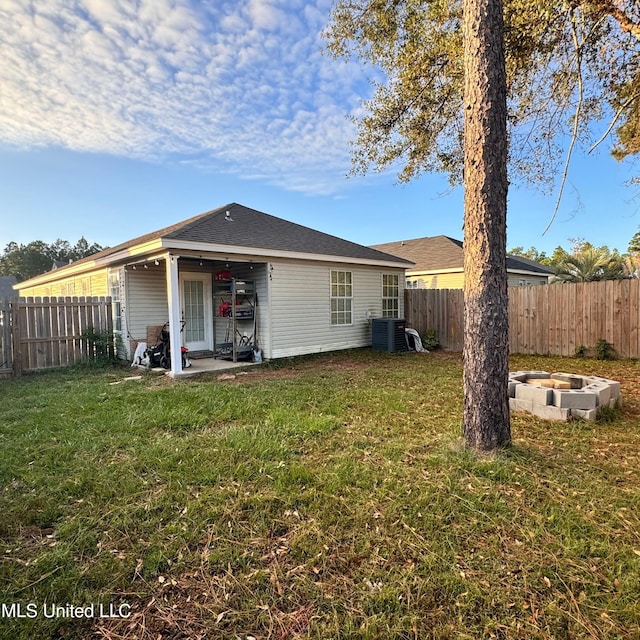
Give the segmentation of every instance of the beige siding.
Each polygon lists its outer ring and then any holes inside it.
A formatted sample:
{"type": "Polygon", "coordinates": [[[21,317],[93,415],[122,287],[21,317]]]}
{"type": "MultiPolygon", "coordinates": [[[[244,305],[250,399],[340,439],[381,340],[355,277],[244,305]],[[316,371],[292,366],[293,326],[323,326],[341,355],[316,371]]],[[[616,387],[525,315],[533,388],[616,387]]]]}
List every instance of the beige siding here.
{"type": "Polygon", "coordinates": [[[19,295],[25,297],[43,297],[108,296],[108,269],[102,269],[90,273],[62,278],[49,283],[37,286],[21,288],[19,290],[19,295]]]}
{"type": "MultiPolygon", "coordinates": [[[[450,272],[448,273],[428,273],[407,275],[407,283],[418,282],[418,286],[413,286],[409,285],[409,288],[428,289],[462,289],[464,286],[464,272],[450,272]]],[[[519,282],[524,279],[528,285],[538,285],[547,284],[548,280],[546,276],[539,276],[523,274],[517,274],[508,272],[508,286],[524,286],[519,282]]]]}
{"type": "Polygon", "coordinates": [[[523,274],[518,274],[508,273],[508,286],[532,286],[548,284],[548,278],[523,274]]]}
{"type": "Polygon", "coordinates": [[[410,288],[427,289],[462,289],[464,285],[464,273],[460,272],[440,273],[427,273],[411,275],[406,276],[409,283],[417,281],[419,286],[410,286],[410,288]]]}
{"type": "Polygon", "coordinates": [[[398,273],[400,288],[400,316],[404,314],[404,270],[398,270],[340,264],[289,262],[281,261],[272,263],[270,286],[271,298],[271,351],[268,357],[276,358],[348,348],[367,346],[371,344],[370,323],[367,318],[368,311],[373,318],[382,316],[382,273],[398,273]],[[330,315],[330,272],[335,269],[352,272],[353,294],[353,325],[332,326],[330,315]]]}

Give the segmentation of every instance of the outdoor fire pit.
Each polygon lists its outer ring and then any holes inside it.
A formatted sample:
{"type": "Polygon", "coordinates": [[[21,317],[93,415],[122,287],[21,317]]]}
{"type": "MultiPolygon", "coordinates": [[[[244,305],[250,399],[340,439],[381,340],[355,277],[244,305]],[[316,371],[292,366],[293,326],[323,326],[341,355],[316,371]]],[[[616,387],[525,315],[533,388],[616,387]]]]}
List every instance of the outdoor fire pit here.
{"type": "Polygon", "coordinates": [[[542,371],[510,371],[508,389],[510,409],[514,411],[524,411],[546,419],[567,421],[575,417],[594,421],[598,411],[604,406],[613,407],[621,402],[620,383],[615,381],[595,376],[585,376],[567,373],[550,373],[542,371]]]}

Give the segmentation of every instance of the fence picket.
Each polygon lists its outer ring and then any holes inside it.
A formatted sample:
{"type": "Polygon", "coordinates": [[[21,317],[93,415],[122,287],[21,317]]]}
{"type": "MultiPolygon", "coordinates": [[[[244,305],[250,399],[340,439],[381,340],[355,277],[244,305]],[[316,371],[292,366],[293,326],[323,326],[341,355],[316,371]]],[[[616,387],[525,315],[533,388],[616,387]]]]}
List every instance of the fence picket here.
{"type": "MultiPolygon", "coordinates": [[[[594,347],[600,338],[610,342],[622,358],[640,358],[640,279],[627,280],[526,287],[513,287],[509,289],[510,352],[518,353],[573,356],[578,346],[594,347]]],[[[463,308],[462,289],[406,289],[405,294],[405,314],[408,325],[422,334],[428,329],[434,329],[444,349],[461,351],[463,344],[463,308]]]]}
{"type": "Polygon", "coordinates": [[[91,326],[96,333],[113,334],[111,311],[111,298],[28,298],[0,300],[0,373],[12,373],[18,377],[22,372],[71,365],[95,356],[91,351],[89,343],[82,335],[91,326]]]}

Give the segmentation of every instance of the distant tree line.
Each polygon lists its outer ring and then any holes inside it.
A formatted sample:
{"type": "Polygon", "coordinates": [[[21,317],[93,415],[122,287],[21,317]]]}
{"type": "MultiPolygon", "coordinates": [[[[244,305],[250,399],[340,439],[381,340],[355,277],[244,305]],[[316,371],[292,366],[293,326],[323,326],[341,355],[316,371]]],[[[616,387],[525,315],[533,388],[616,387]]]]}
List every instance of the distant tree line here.
{"type": "Polygon", "coordinates": [[[597,247],[581,238],[569,239],[572,246],[568,251],[559,245],[549,257],[544,251],[540,252],[534,246],[525,251],[522,246],[511,249],[508,253],[530,259],[553,268],[555,272],[551,282],[582,282],[634,278],[640,277],[640,228],[630,240],[626,253],[621,253],[616,249],[611,249],[605,245],[597,247]]]}
{"type": "MultiPolygon", "coordinates": [[[[521,246],[508,250],[510,254],[530,259],[553,268],[555,272],[552,281],[559,282],[581,282],[613,279],[640,278],[640,228],[630,240],[626,253],[622,253],[605,245],[597,247],[582,238],[569,239],[571,246],[569,251],[558,245],[550,256],[532,246],[526,250],[521,246]]],[[[75,261],[101,251],[106,248],[96,243],[91,244],[82,236],[73,246],[69,241],[58,239],[50,244],[37,240],[24,245],[13,242],[7,244],[0,258],[0,275],[14,275],[20,281],[36,276],[51,270],[55,263],[75,261]]]]}
{"type": "Polygon", "coordinates": [[[13,242],[7,244],[0,258],[0,275],[6,276],[13,275],[20,281],[36,276],[51,270],[56,263],[75,261],[101,251],[105,248],[96,243],[91,244],[82,236],[73,246],[69,241],[58,239],[50,244],[37,240],[24,245],[13,242]]]}

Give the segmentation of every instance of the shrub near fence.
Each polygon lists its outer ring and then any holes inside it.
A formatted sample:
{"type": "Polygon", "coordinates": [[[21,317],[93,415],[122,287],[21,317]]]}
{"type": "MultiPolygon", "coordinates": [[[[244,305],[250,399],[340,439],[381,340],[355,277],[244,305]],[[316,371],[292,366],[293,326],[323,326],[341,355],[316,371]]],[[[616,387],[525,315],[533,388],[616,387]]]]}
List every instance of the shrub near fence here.
{"type": "MultiPolygon", "coordinates": [[[[621,358],[640,358],[640,279],[568,284],[559,284],[509,288],[510,351],[514,353],[573,356],[580,345],[592,348],[601,340],[607,340],[621,358]]],[[[409,289],[405,291],[405,314],[408,324],[422,334],[430,328],[435,330],[444,348],[461,352],[463,345],[463,290],[409,289]]]]}
{"type": "Polygon", "coordinates": [[[7,340],[7,344],[13,347],[8,358],[12,357],[13,363],[7,362],[6,368],[19,375],[24,371],[29,371],[68,366],[84,361],[94,359],[97,355],[94,346],[89,338],[91,334],[113,334],[111,307],[111,298],[81,297],[45,298],[23,298],[2,301],[0,307],[3,311],[3,326],[7,323],[11,328],[11,338],[7,340]]]}

